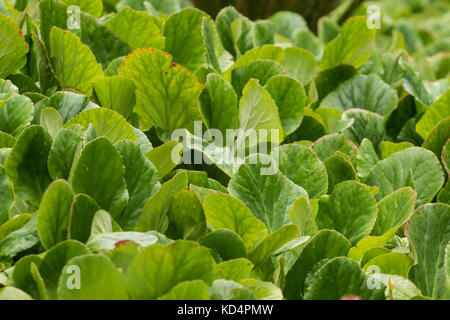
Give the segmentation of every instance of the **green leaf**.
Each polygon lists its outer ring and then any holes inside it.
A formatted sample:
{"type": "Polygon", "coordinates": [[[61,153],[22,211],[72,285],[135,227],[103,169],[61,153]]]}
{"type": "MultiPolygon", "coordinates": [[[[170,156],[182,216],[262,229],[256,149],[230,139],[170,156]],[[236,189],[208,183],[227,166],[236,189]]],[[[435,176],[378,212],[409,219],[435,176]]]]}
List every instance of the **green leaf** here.
{"type": "Polygon", "coordinates": [[[80,13],[79,21],[81,26],[77,29],[71,31],[78,36],[83,43],[89,47],[99,63],[105,68],[115,59],[122,56],[126,56],[132,49],[129,44],[120,38],[113,32],[90,15],[84,13],[80,13]]]}
{"type": "Polygon", "coordinates": [[[41,198],[50,182],[50,179],[47,168],[47,159],[50,149],[52,141],[51,137],[42,127],[36,126],[30,126],[22,132],[4,164],[4,168],[6,173],[13,184],[14,194],[24,200],[30,206],[31,212],[38,208],[41,198]]]}
{"type": "Polygon", "coordinates": [[[315,216],[311,207],[309,200],[305,197],[299,197],[294,203],[290,211],[290,219],[298,228],[299,237],[312,236],[318,232],[318,228],[315,220],[315,216]]]}
{"type": "Polygon", "coordinates": [[[4,101],[0,101],[0,130],[6,133],[8,133],[14,136],[18,136],[22,131],[25,127],[29,125],[33,117],[33,111],[34,107],[32,101],[28,98],[24,96],[16,94],[11,95],[13,96],[4,101]]]}
{"type": "Polygon", "coordinates": [[[433,104],[434,100],[433,96],[429,93],[424,84],[418,73],[407,63],[402,59],[400,62],[401,66],[403,69],[403,86],[408,93],[409,93],[422,103],[427,106],[431,106],[433,104]]]}
{"type": "Polygon", "coordinates": [[[264,224],[254,216],[250,210],[239,200],[229,195],[218,193],[207,196],[203,203],[204,210],[207,221],[212,228],[214,230],[226,228],[236,233],[241,236],[248,250],[252,249],[267,234],[267,230],[264,224]]]}
{"type": "Polygon", "coordinates": [[[120,37],[120,38],[129,43],[132,49],[143,48],[154,48],[163,49],[165,40],[162,36],[160,27],[156,18],[151,16],[148,12],[136,11],[127,6],[123,8],[109,20],[104,24],[120,37]]]}
{"type": "Polygon", "coordinates": [[[184,191],[179,191],[172,196],[169,210],[167,214],[169,219],[169,225],[166,234],[172,239],[198,240],[207,232],[206,220],[200,199],[196,193],[190,190],[182,190],[184,191]]]}
{"type": "Polygon", "coordinates": [[[220,257],[215,259],[219,261],[224,261],[232,259],[243,258],[247,258],[247,251],[244,243],[242,239],[239,235],[232,231],[228,229],[218,229],[206,235],[201,241],[201,245],[211,249],[215,255],[220,257]]]}
{"type": "Polygon", "coordinates": [[[285,71],[282,66],[278,62],[270,60],[256,60],[247,65],[236,68],[232,70],[231,78],[231,82],[235,90],[239,97],[241,97],[243,93],[243,90],[250,79],[255,79],[259,81],[260,85],[264,86],[267,82],[271,78],[276,76],[285,74],[285,71]]]}
{"type": "Polygon", "coordinates": [[[447,90],[447,92],[426,110],[426,112],[419,121],[416,126],[416,130],[424,139],[428,137],[433,128],[442,120],[450,116],[450,90],[447,90]]]}
{"type": "Polygon", "coordinates": [[[341,84],[354,77],[357,73],[354,67],[347,65],[339,65],[337,66],[323,71],[319,73],[315,81],[317,87],[318,95],[319,102],[323,100],[326,96],[337,89],[341,84]]]}
{"type": "Polygon", "coordinates": [[[22,290],[28,294],[35,299],[41,299],[46,298],[41,296],[42,283],[41,282],[42,279],[34,279],[32,271],[33,266],[38,267],[42,260],[39,256],[35,255],[28,255],[19,260],[15,265],[12,275],[12,279],[14,282],[14,286],[22,290]]]}
{"type": "Polygon", "coordinates": [[[85,255],[83,256],[75,257],[70,260],[62,270],[58,285],[57,294],[59,299],[68,300],[124,300],[128,299],[124,275],[115,267],[111,260],[104,256],[98,255],[85,255]]]}
{"type": "Polygon", "coordinates": [[[385,136],[385,123],[383,117],[378,114],[368,111],[360,109],[350,109],[343,113],[342,119],[346,119],[353,120],[353,125],[343,131],[343,134],[355,143],[355,144],[360,145],[363,139],[366,138],[370,140],[376,149],[385,136]]]}
{"type": "Polygon", "coordinates": [[[340,184],[335,187],[329,198],[321,198],[319,204],[319,211],[316,218],[317,225],[321,229],[333,229],[341,233],[345,236],[354,244],[370,234],[377,217],[377,209],[376,202],[369,189],[364,185],[352,181],[348,181],[340,184]]]}
{"type": "Polygon", "coordinates": [[[275,34],[275,25],[271,21],[265,20],[261,20],[263,21],[257,21],[254,26],[253,33],[254,41],[256,46],[260,46],[268,44],[274,44],[275,40],[274,38],[275,34]]]}
{"type": "Polygon", "coordinates": [[[11,19],[1,13],[0,18],[0,29],[3,36],[0,41],[0,78],[4,78],[25,66],[27,59],[26,55],[29,49],[28,45],[22,33],[11,19]]]}
{"type": "Polygon", "coordinates": [[[215,44],[217,37],[216,29],[212,20],[207,18],[208,17],[203,17],[202,22],[202,33],[207,59],[207,63],[210,64],[213,68],[219,72],[221,72],[221,67],[217,55],[215,47],[217,46],[215,44]]]}
{"type": "Polygon", "coordinates": [[[406,233],[417,255],[416,263],[411,269],[409,273],[409,277],[417,286],[425,296],[435,299],[441,298],[445,292],[446,281],[444,260],[445,256],[445,249],[450,239],[450,206],[446,204],[428,204],[419,208],[414,214],[409,221],[406,233]]]}
{"type": "Polygon", "coordinates": [[[43,196],[38,215],[37,228],[41,242],[47,250],[58,243],[67,239],[67,233],[69,221],[69,214],[74,195],[74,194],[69,184],[64,180],[59,180],[52,183],[48,188],[43,196]]]}
{"type": "Polygon", "coordinates": [[[323,47],[322,44],[318,38],[307,28],[303,29],[301,29],[296,31],[293,36],[294,40],[293,42],[295,46],[297,46],[312,53],[317,58],[321,57],[323,51],[323,47]]]}
{"type": "Polygon", "coordinates": [[[284,292],[286,299],[299,299],[303,298],[305,286],[305,281],[309,273],[317,263],[323,259],[331,259],[340,256],[346,256],[352,245],[346,238],[339,233],[333,230],[321,230],[306,244],[299,257],[286,275],[286,286],[284,292]]]}
{"type": "Polygon", "coordinates": [[[41,111],[40,120],[40,125],[50,133],[50,135],[54,138],[59,130],[63,127],[63,120],[61,115],[53,108],[45,108],[41,111]]]}
{"type": "Polygon", "coordinates": [[[405,187],[395,191],[382,199],[377,203],[378,211],[377,219],[371,234],[375,236],[381,236],[394,228],[396,229],[403,225],[411,216],[414,210],[417,193],[409,187],[405,187]]]}
{"type": "Polygon", "coordinates": [[[422,147],[434,152],[436,156],[441,157],[443,148],[450,136],[450,115],[448,117],[439,122],[433,129],[429,134],[422,146],[422,147]]]}
{"type": "Polygon", "coordinates": [[[82,112],[70,120],[65,126],[66,128],[76,124],[83,126],[87,130],[91,124],[95,130],[96,137],[105,137],[113,143],[126,139],[137,142],[137,138],[132,126],[117,112],[104,108],[95,108],[82,112]]]}
{"type": "Polygon", "coordinates": [[[422,148],[415,147],[400,151],[388,158],[379,162],[370,172],[366,182],[369,185],[378,187],[381,192],[377,196],[377,200],[403,187],[410,186],[411,173],[417,195],[417,206],[430,202],[439,191],[444,183],[444,178],[441,165],[436,157],[432,152],[422,148]]]}
{"type": "Polygon", "coordinates": [[[308,193],[309,198],[313,199],[318,198],[327,193],[328,183],[328,179],[326,169],[324,165],[320,160],[316,154],[306,147],[292,144],[280,146],[277,152],[279,152],[279,168],[282,173],[297,185],[305,189],[308,193]]]}
{"type": "Polygon", "coordinates": [[[233,21],[239,18],[240,14],[235,8],[230,6],[223,9],[218,13],[216,20],[216,25],[218,34],[222,44],[227,51],[234,57],[237,58],[237,53],[234,40],[233,38],[233,34],[231,29],[233,21]]]}
{"type": "Polygon", "coordinates": [[[374,75],[364,76],[366,75],[358,75],[344,82],[322,100],[320,106],[338,109],[344,111],[349,109],[358,108],[377,113],[384,116],[392,112],[397,107],[398,99],[396,92],[388,85],[383,82],[380,78],[374,75]]]}
{"type": "Polygon", "coordinates": [[[339,300],[346,296],[356,296],[363,300],[385,300],[384,292],[385,288],[384,284],[380,284],[379,288],[372,289],[368,288],[369,276],[365,275],[363,271],[355,261],[345,257],[339,257],[330,261],[315,273],[306,290],[305,297],[306,300],[339,300]]]}
{"type": "Polygon", "coordinates": [[[48,295],[50,299],[57,299],[56,292],[58,285],[58,281],[62,270],[69,260],[74,257],[89,254],[90,252],[86,246],[76,241],[71,240],[67,240],[56,245],[47,251],[39,266],[39,271],[46,285],[48,295]]]}
{"type": "Polygon", "coordinates": [[[70,209],[69,226],[69,238],[77,240],[82,242],[86,242],[90,235],[91,227],[93,219],[95,214],[100,208],[96,202],[90,196],[83,194],[79,194],[74,197],[74,199],[70,209]]]}
{"type": "Polygon", "coordinates": [[[188,177],[186,172],[180,172],[173,178],[161,186],[161,187],[147,202],[144,207],[137,230],[142,231],[155,230],[160,232],[164,232],[167,230],[169,222],[167,215],[170,207],[172,197],[176,192],[187,189],[188,183],[188,177]]]}
{"type": "Polygon", "coordinates": [[[99,138],[88,143],[81,153],[80,157],[74,169],[72,181],[72,186],[75,193],[84,193],[96,200],[100,207],[108,211],[114,219],[119,218],[122,211],[127,205],[129,196],[127,189],[125,178],[125,170],[120,153],[106,138],[99,138]]]}
{"type": "Polygon", "coordinates": [[[167,132],[171,132],[176,129],[181,128],[186,128],[193,131],[193,122],[197,120],[201,122],[201,115],[197,105],[197,101],[202,91],[202,87],[193,74],[181,66],[172,64],[172,57],[163,51],[156,49],[139,49],[132,52],[122,64],[118,71],[119,75],[124,76],[134,81],[136,85],[136,96],[137,102],[135,110],[147,128],[153,125],[159,127],[167,132]]]}
{"type": "Polygon", "coordinates": [[[283,226],[272,233],[266,237],[263,241],[259,243],[257,247],[250,252],[249,253],[249,260],[257,267],[259,266],[272,256],[277,250],[290,241],[298,237],[298,229],[296,225],[291,224],[283,226]]]}
{"type": "Polygon", "coordinates": [[[232,86],[217,74],[213,73],[208,75],[205,89],[200,98],[200,106],[202,114],[205,119],[205,123],[209,129],[218,129],[225,138],[227,129],[238,129],[238,98],[232,86]]]}
{"type": "Polygon", "coordinates": [[[278,137],[273,137],[271,131],[267,141],[270,141],[274,143],[280,143],[284,137],[282,126],[277,106],[267,90],[260,85],[259,85],[257,80],[251,79],[244,88],[242,98],[239,105],[239,128],[243,130],[246,139],[248,134],[254,130],[258,133],[260,129],[271,130],[278,130],[278,137]]]}
{"type": "Polygon", "coordinates": [[[375,42],[374,42],[376,30],[367,28],[367,17],[354,17],[347,20],[338,36],[333,41],[329,42],[325,48],[321,64],[319,66],[319,71],[335,67],[340,64],[348,64],[353,66],[358,70],[372,55],[375,48],[375,42]]]}
{"type": "Polygon", "coordinates": [[[39,239],[36,226],[37,220],[37,215],[34,215],[28,222],[19,229],[10,233],[3,238],[0,242],[0,258],[13,257],[17,254],[23,251],[31,248],[39,243],[39,239]]]}
{"type": "Polygon", "coordinates": [[[207,284],[211,284],[214,275],[213,271],[214,263],[208,249],[202,247],[194,243],[185,241],[178,241],[169,245],[160,245],[158,244],[150,246],[141,251],[131,264],[126,274],[128,289],[133,299],[154,299],[162,296],[168,293],[173,287],[181,282],[195,280],[203,280],[207,284]]]}
{"type": "Polygon", "coordinates": [[[103,9],[103,4],[101,0],[61,0],[65,2],[67,6],[75,5],[79,7],[81,11],[88,13],[98,18],[101,16],[103,9]]]}
{"type": "Polygon", "coordinates": [[[216,265],[216,279],[224,279],[234,281],[239,281],[246,278],[250,273],[254,267],[251,261],[247,259],[243,258],[237,258],[239,259],[234,259],[222,262],[216,265]]]}
{"type": "Polygon", "coordinates": [[[177,166],[182,154],[183,150],[182,145],[175,141],[170,141],[156,148],[149,151],[145,155],[157,169],[159,179],[163,178],[177,166]]]}
{"type": "Polygon", "coordinates": [[[144,155],[140,150],[139,145],[128,140],[122,140],[115,145],[121,154],[125,169],[125,179],[129,195],[129,199],[127,207],[121,214],[120,219],[116,221],[126,230],[134,229],[137,225],[145,203],[160,185],[158,181],[158,174],[155,167],[153,165],[144,155]]]}
{"type": "Polygon", "coordinates": [[[286,135],[293,133],[300,125],[303,119],[303,109],[306,104],[306,94],[302,85],[292,78],[285,76],[274,76],[266,83],[265,87],[275,101],[277,106],[284,133],[286,135]]]}
{"type": "Polygon", "coordinates": [[[346,155],[350,158],[352,165],[356,166],[355,165],[356,161],[357,147],[347,138],[341,134],[333,134],[322,137],[313,144],[313,151],[319,156],[320,160],[324,161],[331,156],[335,154],[336,151],[340,151],[342,153],[346,155]]]}
{"type": "Polygon", "coordinates": [[[40,29],[42,40],[46,48],[50,48],[50,37],[51,27],[55,26],[61,29],[66,29],[68,17],[67,12],[67,5],[63,2],[55,0],[43,0],[38,3],[39,10],[40,16],[40,29]]]}
{"type": "MultiPolygon", "coordinates": [[[[0,204],[1,202],[0,209],[0,226],[8,220],[8,213],[10,208],[14,202],[14,196],[12,184],[9,181],[4,169],[0,165],[0,204]]],[[[0,235],[0,239],[2,238],[0,235]]],[[[1,236],[1,231],[0,234],[1,236]]]]}
{"type": "Polygon", "coordinates": [[[122,230],[120,226],[114,221],[109,213],[103,210],[98,210],[94,215],[92,221],[90,236],[90,239],[94,238],[99,235],[109,234],[115,232],[121,232],[122,230]]]}
{"type": "Polygon", "coordinates": [[[82,43],[78,37],[69,31],[65,31],[56,27],[53,27],[50,34],[51,55],[53,59],[53,64],[56,76],[64,89],[74,89],[90,96],[92,92],[92,83],[96,80],[103,77],[103,72],[100,64],[98,64],[95,57],[88,47],[82,43]],[[84,67],[80,68],[81,64],[84,67]]]}
{"type": "Polygon", "coordinates": [[[407,279],[403,277],[395,275],[385,274],[377,274],[377,279],[383,282],[386,288],[385,295],[388,298],[394,300],[412,300],[413,297],[422,296],[421,291],[416,287],[414,283],[407,279]]]}
{"type": "Polygon", "coordinates": [[[283,65],[289,75],[300,82],[305,85],[311,81],[313,77],[317,75],[317,63],[315,57],[309,51],[296,47],[290,47],[285,50],[285,59],[283,65]]]}
{"type": "Polygon", "coordinates": [[[182,282],[173,287],[167,294],[162,296],[157,299],[160,300],[171,300],[175,301],[198,300],[208,300],[210,299],[209,295],[208,288],[205,282],[200,280],[195,280],[193,281],[188,281],[182,282]]]}
{"type": "Polygon", "coordinates": [[[197,9],[188,8],[174,14],[165,22],[164,29],[164,35],[166,39],[165,49],[174,56],[174,61],[193,71],[199,68],[202,64],[206,63],[206,51],[203,40],[202,27],[202,22],[204,17],[208,17],[205,13],[197,9]]]}
{"type": "MultiPolygon", "coordinates": [[[[364,138],[358,150],[357,155],[357,168],[358,176],[364,179],[368,176],[370,171],[377,163],[379,159],[377,154],[370,140],[364,138]]],[[[379,147],[382,148],[382,143],[379,147]]]]}
{"type": "Polygon", "coordinates": [[[353,180],[357,180],[357,176],[356,171],[352,165],[351,160],[347,155],[339,151],[338,150],[335,154],[327,158],[324,162],[327,171],[328,181],[328,191],[331,192],[334,190],[335,186],[345,181],[353,180]]]}
{"type": "Polygon", "coordinates": [[[412,143],[408,142],[403,142],[395,143],[388,141],[383,141],[382,143],[381,141],[379,148],[380,148],[381,158],[384,159],[388,158],[397,152],[401,151],[403,150],[414,146],[412,143]]]}
{"type": "Polygon", "coordinates": [[[390,252],[390,253],[379,255],[373,258],[366,263],[363,268],[366,272],[371,266],[375,266],[380,269],[380,273],[386,274],[398,275],[407,278],[409,269],[414,263],[412,258],[404,254],[397,252],[390,252]]]}
{"type": "Polygon", "coordinates": [[[289,39],[293,36],[294,31],[300,29],[307,28],[307,23],[301,15],[294,12],[286,11],[278,11],[272,16],[268,19],[275,25],[275,32],[289,39]]]}
{"type": "Polygon", "coordinates": [[[2,132],[0,132],[0,148],[12,148],[14,145],[16,141],[16,139],[12,136],[9,134],[2,132]]]}
{"type": "Polygon", "coordinates": [[[53,180],[62,179],[68,179],[71,171],[72,166],[76,156],[77,151],[81,146],[83,140],[82,136],[75,127],[61,129],[56,135],[50,150],[47,163],[50,176],[53,180]]]}
{"type": "Polygon", "coordinates": [[[97,104],[92,103],[88,97],[74,93],[70,92],[58,92],[49,98],[45,98],[40,101],[35,105],[34,114],[34,119],[33,123],[39,123],[41,110],[47,107],[51,107],[55,109],[60,113],[63,118],[63,122],[66,123],[67,122],[82,111],[94,108],[98,108],[97,104]]]}
{"type": "Polygon", "coordinates": [[[230,194],[242,201],[253,213],[258,219],[265,223],[271,233],[289,222],[289,210],[295,200],[301,196],[307,195],[306,191],[289,180],[280,172],[270,175],[262,175],[264,167],[261,162],[265,159],[260,155],[253,164],[247,163],[242,165],[237,173],[232,178],[228,187],[230,194]]]}

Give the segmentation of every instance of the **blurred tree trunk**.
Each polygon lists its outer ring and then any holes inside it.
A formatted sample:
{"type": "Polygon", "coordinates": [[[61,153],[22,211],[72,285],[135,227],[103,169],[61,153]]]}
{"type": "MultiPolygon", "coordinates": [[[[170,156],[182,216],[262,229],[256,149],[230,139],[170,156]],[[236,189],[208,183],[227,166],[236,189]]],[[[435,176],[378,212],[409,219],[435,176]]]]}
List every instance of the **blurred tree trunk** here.
{"type": "MultiPolygon", "coordinates": [[[[319,18],[333,11],[337,6],[343,2],[342,0],[192,0],[195,6],[207,12],[212,16],[215,17],[222,8],[230,5],[234,6],[237,10],[248,17],[253,20],[268,18],[277,11],[286,10],[296,12],[302,15],[308,23],[311,30],[315,32],[317,28],[317,22],[319,18]]],[[[356,9],[364,0],[353,0],[353,2],[348,8],[352,10],[356,9]]],[[[350,15],[351,11],[345,14],[350,15]]]]}

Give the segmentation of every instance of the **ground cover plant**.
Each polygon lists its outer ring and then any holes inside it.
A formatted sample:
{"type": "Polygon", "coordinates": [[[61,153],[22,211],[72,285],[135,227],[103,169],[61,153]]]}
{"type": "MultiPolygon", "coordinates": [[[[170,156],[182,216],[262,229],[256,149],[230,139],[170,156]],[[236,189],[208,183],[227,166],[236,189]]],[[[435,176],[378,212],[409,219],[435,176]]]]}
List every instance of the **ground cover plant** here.
{"type": "Polygon", "coordinates": [[[340,299],[397,300],[450,298],[450,77],[450,4],[444,0],[342,1],[320,18],[310,12],[308,22],[299,13],[280,11],[263,20],[251,20],[229,5],[212,18],[188,0],[0,0],[0,299],[224,299],[284,299],[301,300],[340,299]]]}

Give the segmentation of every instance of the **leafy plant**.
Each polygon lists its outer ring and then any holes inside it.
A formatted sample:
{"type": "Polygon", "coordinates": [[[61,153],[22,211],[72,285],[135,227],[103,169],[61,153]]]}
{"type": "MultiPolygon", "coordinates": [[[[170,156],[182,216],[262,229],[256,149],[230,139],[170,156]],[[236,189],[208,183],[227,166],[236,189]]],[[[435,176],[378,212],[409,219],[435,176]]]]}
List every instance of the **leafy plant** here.
{"type": "Polygon", "coordinates": [[[382,12],[379,29],[368,28],[367,5],[359,1],[316,1],[317,10],[312,10],[312,1],[257,1],[271,5],[248,5],[249,1],[210,1],[207,9],[204,1],[170,0],[63,0],[19,1],[0,0],[0,299],[148,299],[171,300],[244,299],[382,299],[395,300],[450,298],[450,146],[449,17],[450,5],[442,0],[376,2],[382,12]]]}

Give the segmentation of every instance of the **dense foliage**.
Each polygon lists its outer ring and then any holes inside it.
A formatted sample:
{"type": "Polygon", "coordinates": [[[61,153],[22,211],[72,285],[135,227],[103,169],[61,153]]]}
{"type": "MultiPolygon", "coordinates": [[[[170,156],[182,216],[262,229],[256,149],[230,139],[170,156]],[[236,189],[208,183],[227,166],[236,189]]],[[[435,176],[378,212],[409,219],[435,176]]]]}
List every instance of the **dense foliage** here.
{"type": "Polygon", "coordinates": [[[301,15],[283,10],[265,20],[251,21],[232,7],[223,8],[214,19],[185,0],[0,0],[0,299],[450,299],[450,75],[450,4],[444,0],[409,0],[365,2],[347,19],[349,0],[319,20],[316,34],[301,15]],[[368,6],[375,4],[381,9],[380,28],[371,28],[366,16],[368,6]],[[224,141],[215,138],[232,130],[245,133],[224,141]],[[267,152],[247,144],[255,132],[257,146],[269,145],[267,152]],[[231,158],[243,161],[226,161],[225,150],[232,150],[231,158]],[[172,132],[184,133],[183,139],[173,140],[172,132]],[[214,129],[215,135],[202,135],[207,129],[214,129]],[[269,175],[262,170],[275,167],[269,175]]]}

